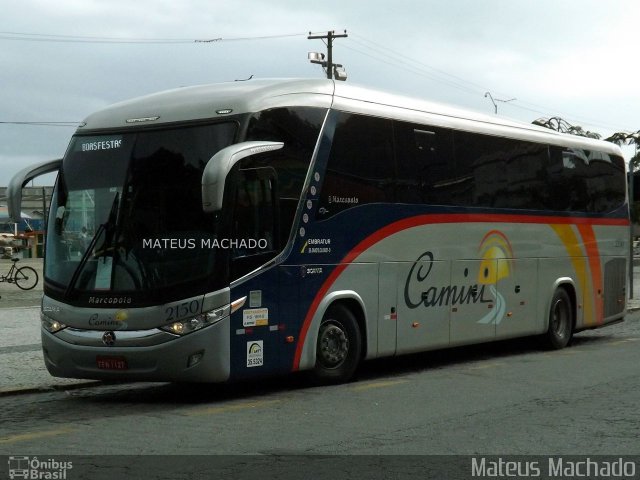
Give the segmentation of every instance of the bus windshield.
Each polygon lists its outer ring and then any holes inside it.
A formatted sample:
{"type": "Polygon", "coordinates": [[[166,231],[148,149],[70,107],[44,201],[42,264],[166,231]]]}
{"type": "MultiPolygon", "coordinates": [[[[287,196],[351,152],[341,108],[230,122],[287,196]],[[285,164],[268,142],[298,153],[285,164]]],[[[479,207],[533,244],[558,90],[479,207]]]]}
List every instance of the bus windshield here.
{"type": "Polygon", "coordinates": [[[51,287],[65,298],[92,293],[128,292],[136,299],[170,298],[201,293],[227,280],[223,272],[216,276],[216,250],[205,246],[220,233],[217,214],[203,213],[201,197],[201,178],[205,165],[216,152],[234,142],[237,129],[237,123],[227,122],[211,125],[106,135],[76,136],[69,146],[53,196],[48,227],[45,277],[51,287]]]}

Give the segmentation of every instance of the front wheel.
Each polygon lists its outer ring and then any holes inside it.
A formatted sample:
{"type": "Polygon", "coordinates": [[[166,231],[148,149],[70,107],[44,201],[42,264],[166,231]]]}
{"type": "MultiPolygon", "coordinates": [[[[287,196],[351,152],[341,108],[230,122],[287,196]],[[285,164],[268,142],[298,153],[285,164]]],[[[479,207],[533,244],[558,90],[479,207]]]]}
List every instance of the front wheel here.
{"type": "Polygon", "coordinates": [[[38,282],[38,274],[32,267],[26,266],[17,269],[14,277],[14,281],[19,288],[25,290],[29,290],[34,288],[38,282]]]}
{"type": "Polygon", "coordinates": [[[351,311],[343,305],[333,305],[326,313],[321,323],[318,335],[316,350],[316,364],[314,370],[314,375],[320,382],[333,384],[346,382],[353,376],[360,362],[362,349],[362,342],[361,333],[355,317],[351,311]]]}
{"type": "Polygon", "coordinates": [[[549,314],[548,329],[543,338],[544,346],[550,349],[561,349],[568,345],[572,335],[573,317],[573,310],[570,298],[566,290],[562,288],[558,288],[555,293],[552,300],[549,314]]]}

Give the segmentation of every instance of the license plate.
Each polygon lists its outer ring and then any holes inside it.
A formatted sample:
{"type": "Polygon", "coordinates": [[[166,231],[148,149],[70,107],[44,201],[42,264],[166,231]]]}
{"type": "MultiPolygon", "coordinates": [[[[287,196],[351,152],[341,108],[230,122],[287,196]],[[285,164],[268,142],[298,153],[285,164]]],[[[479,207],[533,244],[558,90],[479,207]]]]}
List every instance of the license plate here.
{"type": "Polygon", "coordinates": [[[128,365],[126,360],[124,357],[108,356],[97,356],[96,359],[98,369],[113,370],[128,370],[128,365]]]}

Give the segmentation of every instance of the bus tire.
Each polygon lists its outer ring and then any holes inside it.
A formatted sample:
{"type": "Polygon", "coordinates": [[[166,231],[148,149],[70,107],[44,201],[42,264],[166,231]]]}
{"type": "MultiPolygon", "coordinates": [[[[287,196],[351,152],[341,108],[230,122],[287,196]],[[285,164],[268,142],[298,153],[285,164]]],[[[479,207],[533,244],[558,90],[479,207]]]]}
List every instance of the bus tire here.
{"type": "Polygon", "coordinates": [[[567,291],[563,288],[558,288],[555,292],[553,296],[549,313],[547,333],[543,336],[543,344],[548,349],[555,350],[565,348],[571,339],[573,326],[573,309],[571,300],[567,291]]]}
{"type": "Polygon", "coordinates": [[[350,381],[360,362],[362,350],[362,336],[355,316],[345,305],[335,304],[328,309],[323,318],[318,333],[316,351],[316,361],[313,373],[316,380],[325,384],[336,384],[350,381]]]}

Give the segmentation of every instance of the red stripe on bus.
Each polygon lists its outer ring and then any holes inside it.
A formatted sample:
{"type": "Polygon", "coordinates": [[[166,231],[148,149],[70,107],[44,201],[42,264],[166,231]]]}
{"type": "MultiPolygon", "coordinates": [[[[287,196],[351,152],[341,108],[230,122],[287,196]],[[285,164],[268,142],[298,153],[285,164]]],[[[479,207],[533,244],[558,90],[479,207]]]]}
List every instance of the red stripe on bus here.
{"type": "Polygon", "coordinates": [[[305,317],[297,343],[293,366],[293,371],[298,371],[303,348],[312,319],[325,295],[339,276],[349,265],[358,256],[375,244],[389,236],[406,229],[430,224],[465,223],[513,223],[536,224],[563,224],[615,226],[629,226],[630,222],[625,218],[600,218],[578,217],[538,216],[503,214],[483,214],[428,214],[415,216],[392,223],[375,232],[355,246],[340,262],[325,281],[312,302],[305,317]]]}
{"type": "Polygon", "coordinates": [[[584,243],[590,269],[593,290],[595,323],[598,325],[602,325],[604,318],[603,285],[603,280],[600,261],[601,262],[598,246],[593,229],[589,226],[581,225],[578,228],[584,243]]]}

